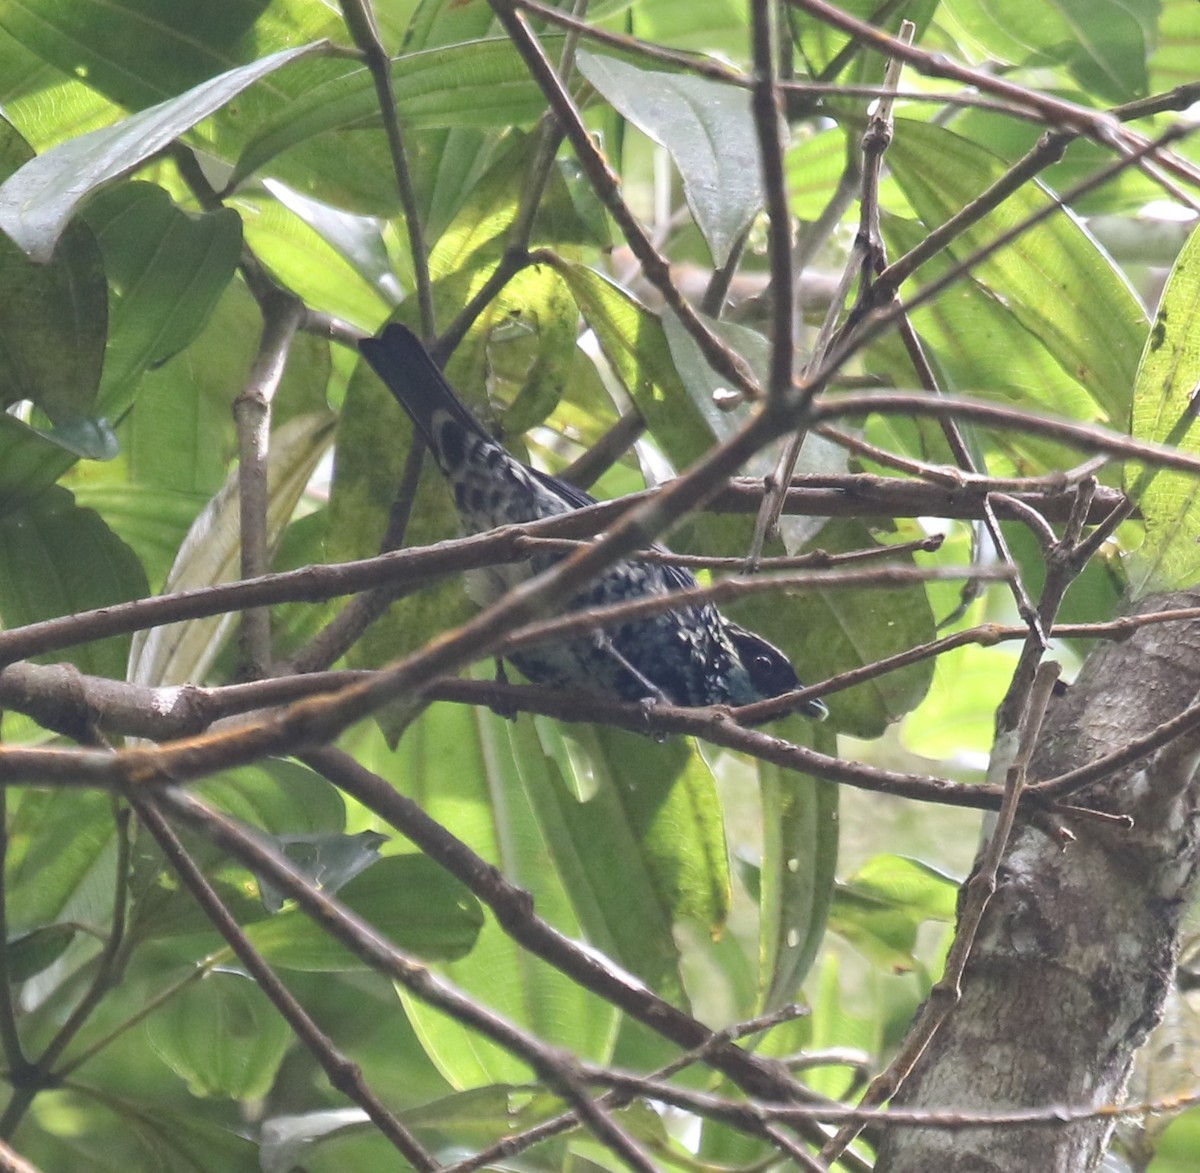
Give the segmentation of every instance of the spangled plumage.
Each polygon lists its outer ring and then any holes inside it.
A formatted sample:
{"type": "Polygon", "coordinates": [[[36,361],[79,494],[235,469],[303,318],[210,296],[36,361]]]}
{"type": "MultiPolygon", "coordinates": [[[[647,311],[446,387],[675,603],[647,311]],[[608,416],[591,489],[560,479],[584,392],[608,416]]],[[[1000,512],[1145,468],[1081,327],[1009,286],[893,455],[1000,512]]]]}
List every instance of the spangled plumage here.
{"type": "MultiPolygon", "coordinates": [[[[728,620],[711,604],[687,606],[608,627],[592,635],[540,645],[511,654],[511,660],[528,679],[542,685],[581,687],[627,700],[661,698],[683,706],[744,705],[800,688],[796,673],[784,654],[764,639],[728,620]]],[[[506,452],[488,433],[451,388],[414,334],[400,324],[391,324],[378,337],[362,340],[360,350],[421,431],[450,487],[464,532],[479,533],[506,524],[526,523],[594,504],[594,499],[577,488],[523,464],[506,452]]],[[[696,587],[696,580],[687,570],[656,562],[633,560],[617,563],[571,601],[569,611],[599,606],[696,587]]],[[[528,561],[469,572],[467,588],[474,601],[485,606],[518,582],[546,569],[561,556],[540,554],[528,561]]],[[[826,706],[814,699],[801,707],[807,715],[823,719],[826,706]]]]}

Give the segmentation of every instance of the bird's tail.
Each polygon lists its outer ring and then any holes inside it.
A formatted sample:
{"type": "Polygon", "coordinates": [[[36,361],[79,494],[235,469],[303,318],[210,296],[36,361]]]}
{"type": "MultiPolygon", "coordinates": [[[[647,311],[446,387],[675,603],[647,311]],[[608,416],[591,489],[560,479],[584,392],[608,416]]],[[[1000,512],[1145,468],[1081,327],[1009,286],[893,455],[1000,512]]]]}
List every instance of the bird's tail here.
{"type": "Polygon", "coordinates": [[[441,447],[440,424],[434,418],[436,414],[448,416],[469,433],[491,441],[491,437],[449,384],[416,335],[398,322],[386,326],[379,336],[362,339],[359,343],[360,351],[437,453],[441,447]]]}

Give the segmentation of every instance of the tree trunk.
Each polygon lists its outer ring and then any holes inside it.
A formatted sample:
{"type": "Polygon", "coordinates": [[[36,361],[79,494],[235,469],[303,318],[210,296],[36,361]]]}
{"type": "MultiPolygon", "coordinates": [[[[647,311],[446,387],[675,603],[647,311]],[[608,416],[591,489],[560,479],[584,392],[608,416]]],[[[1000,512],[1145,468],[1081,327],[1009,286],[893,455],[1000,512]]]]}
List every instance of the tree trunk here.
{"type": "MultiPolygon", "coordinates": [[[[1132,816],[1132,831],[1084,816],[1065,824],[1076,839],[1063,847],[1045,816],[1023,815],[1014,830],[963,981],[961,1004],[951,1013],[894,1101],[896,1106],[962,1112],[1051,1107],[1096,1107],[1120,1102],[1135,1052],[1159,1018],[1173,976],[1180,921],[1197,872],[1197,735],[1188,734],[1156,754],[1149,755],[1071,797],[1072,804],[1132,816]]],[[[1200,620],[1144,626],[1125,642],[1098,645],[1067,693],[1051,702],[1030,778],[1044,780],[1115,751],[1186,709],[1200,692],[1200,620]]],[[[894,1127],[885,1130],[876,1173],[1037,1170],[1041,1173],[1076,1173],[1094,1168],[1106,1147],[1112,1121],[952,1129],[894,1127]]],[[[1198,605],[1200,594],[1178,594],[1143,599],[1140,612],[1198,605]]]]}

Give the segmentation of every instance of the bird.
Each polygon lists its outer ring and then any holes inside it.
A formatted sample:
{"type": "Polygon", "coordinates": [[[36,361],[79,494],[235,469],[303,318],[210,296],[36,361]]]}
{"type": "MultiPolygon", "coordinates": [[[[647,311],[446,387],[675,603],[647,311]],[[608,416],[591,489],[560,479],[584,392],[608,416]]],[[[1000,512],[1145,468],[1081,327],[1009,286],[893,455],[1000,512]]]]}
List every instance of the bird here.
{"type": "MultiPolygon", "coordinates": [[[[687,603],[646,618],[614,621],[600,630],[512,651],[506,658],[533,684],[577,688],[626,701],[661,702],[688,707],[741,706],[773,698],[802,687],[786,654],[762,637],[729,620],[711,603],[687,603]]],[[[530,523],[595,504],[595,499],[575,486],[517,460],[485,428],[451,386],[416,335],[401,323],[391,323],[377,336],[360,339],[360,352],[415,424],[451,490],[463,533],[473,534],[506,525],[530,523]]],[[[671,563],[633,558],[612,565],[567,604],[569,612],[696,588],[692,573],[671,563]]],[[[551,567],[563,554],[538,552],[529,561],[468,572],[467,592],[475,603],[483,607],[520,582],[551,567]]],[[[808,699],[797,710],[816,720],[828,716],[826,707],[819,699],[808,699]]]]}

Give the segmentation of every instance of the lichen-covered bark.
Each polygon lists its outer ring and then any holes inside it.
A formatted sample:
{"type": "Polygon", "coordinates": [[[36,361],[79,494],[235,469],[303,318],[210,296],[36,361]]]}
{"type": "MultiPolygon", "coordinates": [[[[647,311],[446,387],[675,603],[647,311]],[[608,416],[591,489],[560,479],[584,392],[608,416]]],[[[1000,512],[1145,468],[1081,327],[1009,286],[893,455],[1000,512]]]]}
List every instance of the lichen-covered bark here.
{"type": "MultiPolygon", "coordinates": [[[[963,982],[962,998],[895,1099],[895,1105],[963,1111],[1105,1105],[1120,1101],[1134,1053],[1157,1020],[1172,977],[1180,918],[1198,871],[1196,754],[1175,746],[1080,792],[1071,801],[1081,806],[1129,814],[1136,826],[1126,831],[1087,817],[1066,823],[1076,840],[1063,847],[1037,818],[1022,817],[1014,831],[963,982]]],[[[1126,642],[1098,646],[1067,693],[1051,702],[1030,779],[1046,779],[1114,751],[1187,708],[1200,694],[1200,621],[1145,626],[1126,642]]],[[[1024,1171],[1076,1173],[1094,1168],[1104,1149],[1111,1125],[1090,1120],[1069,1124],[955,1130],[887,1128],[881,1142],[877,1173],[1024,1171]]],[[[1178,594],[1142,600],[1139,612],[1198,605],[1200,594],[1178,594]]]]}

